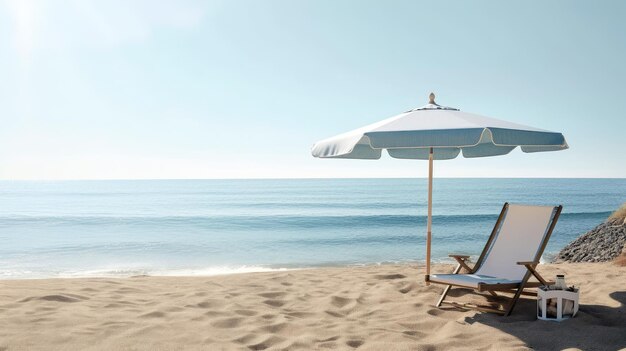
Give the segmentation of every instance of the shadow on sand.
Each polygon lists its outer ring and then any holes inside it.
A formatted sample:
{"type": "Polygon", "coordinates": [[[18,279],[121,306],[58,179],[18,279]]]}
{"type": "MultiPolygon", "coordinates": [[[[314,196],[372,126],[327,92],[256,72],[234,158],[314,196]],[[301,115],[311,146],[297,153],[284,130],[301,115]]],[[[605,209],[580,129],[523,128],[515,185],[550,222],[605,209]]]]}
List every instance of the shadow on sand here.
{"type": "Polygon", "coordinates": [[[611,298],[619,303],[620,307],[610,307],[599,305],[580,305],[578,314],[574,318],[560,322],[537,320],[536,315],[536,299],[520,299],[510,317],[504,317],[489,313],[479,313],[471,317],[466,317],[465,322],[469,324],[480,323],[494,328],[516,337],[532,348],[538,350],[560,350],[568,348],[578,348],[584,350],[617,350],[626,348],[626,291],[619,291],[609,294],[611,298]]]}

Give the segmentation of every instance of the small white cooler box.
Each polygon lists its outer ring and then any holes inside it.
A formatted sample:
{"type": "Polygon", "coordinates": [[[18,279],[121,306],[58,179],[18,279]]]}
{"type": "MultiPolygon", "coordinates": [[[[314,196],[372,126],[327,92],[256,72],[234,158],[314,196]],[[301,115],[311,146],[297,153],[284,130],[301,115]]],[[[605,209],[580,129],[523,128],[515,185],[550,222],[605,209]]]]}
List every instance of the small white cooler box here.
{"type": "Polygon", "coordinates": [[[540,286],[537,291],[537,318],[541,320],[560,321],[576,316],[579,306],[579,289],[577,288],[565,290],[555,290],[545,286],[540,286]]]}

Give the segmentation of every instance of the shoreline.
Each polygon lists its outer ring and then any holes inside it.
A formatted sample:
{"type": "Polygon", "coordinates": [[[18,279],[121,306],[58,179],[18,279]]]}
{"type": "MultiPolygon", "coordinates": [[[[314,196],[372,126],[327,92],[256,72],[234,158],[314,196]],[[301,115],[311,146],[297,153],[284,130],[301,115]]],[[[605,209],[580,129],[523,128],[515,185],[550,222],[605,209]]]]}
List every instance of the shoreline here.
{"type": "MultiPolygon", "coordinates": [[[[386,262],[352,263],[347,264],[333,263],[313,265],[277,265],[276,267],[269,265],[243,265],[235,267],[233,266],[212,266],[205,268],[161,269],[156,269],[151,272],[147,272],[147,269],[130,269],[108,270],[103,269],[87,270],[75,273],[61,273],[54,275],[46,276],[0,277],[0,282],[7,281],[62,279],[89,279],[93,278],[122,279],[137,277],[212,277],[259,273],[283,272],[294,271],[324,269],[331,269],[390,266],[406,266],[425,267],[425,260],[405,260],[407,261],[386,262]]],[[[454,260],[447,257],[442,259],[432,261],[433,266],[447,266],[452,267],[456,264],[454,260]]],[[[540,265],[560,264],[562,262],[554,262],[555,254],[550,253],[544,254],[551,261],[541,261],[540,265]]],[[[475,261],[479,255],[473,255],[469,257],[475,261]]]]}
{"type": "MultiPolygon", "coordinates": [[[[519,301],[511,317],[446,308],[433,307],[443,286],[423,284],[423,266],[406,264],[375,265],[355,267],[332,267],[275,272],[245,273],[205,277],[197,276],[138,276],[126,278],[64,278],[4,280],[0,282],[0,348],[41,350],[50,349],[85,350],[116,349],[148,350],[152,349],[285,350],[336,349],[342,350],[419,349],[547,349],[562,348],[599,349],[598,340],[602,340],[604,349],[613,350],[626,347],[626,335],[622,332],[626,321],[626,293],[620,278],[626,275],[626,268],[609,263],[542,264],[538,269],[547,279],[564,272],[568,284],[581,287],[580,312],[575,318],[561,323],[537,321],[535,315],[536,301],[527,298],[519,301]]],[[[481,295],[466,295],[459,298],[474,301],[491,299],[481,295]]],[[[443,272],[451,270],[452,266],[437,264],[433,271],[443,272]]]]}

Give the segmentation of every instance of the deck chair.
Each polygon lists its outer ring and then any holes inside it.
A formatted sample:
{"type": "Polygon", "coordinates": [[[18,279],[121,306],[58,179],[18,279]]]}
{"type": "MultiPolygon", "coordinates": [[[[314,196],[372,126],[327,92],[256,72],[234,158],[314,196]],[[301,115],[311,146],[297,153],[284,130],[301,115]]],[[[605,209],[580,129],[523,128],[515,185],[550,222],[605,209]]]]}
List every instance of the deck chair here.
{"type": "Polygon", "coordinates": [[[536,291],[523,291],[527,288],[535,288],[541,285],[554,284],[545,280],[535,269],[538,264],[563,207],[516,205],[505,203],[499,217],[485,246],[474,267],[469,267],[469,256],[463,255],[449,255],[459,263],[452,274],[432,274],[425,277],[427,282],[446,285],[442,294],[436,306],[439,307],[443,304],[501,314],[506,316],[510,315],[520,295],[536,295],[536,291]],[[452,286],[483,292],[487,292],[494,296],[498,296],[497,292],[506,292],[514,294],[507,306],[503,309],[469,304],[464,304],[444,300],[452,286]],[[537,282],[528,282],[531,275],[536,278],[537,282]],[[468,274],[459,274],[463,268],[468,274]]]}

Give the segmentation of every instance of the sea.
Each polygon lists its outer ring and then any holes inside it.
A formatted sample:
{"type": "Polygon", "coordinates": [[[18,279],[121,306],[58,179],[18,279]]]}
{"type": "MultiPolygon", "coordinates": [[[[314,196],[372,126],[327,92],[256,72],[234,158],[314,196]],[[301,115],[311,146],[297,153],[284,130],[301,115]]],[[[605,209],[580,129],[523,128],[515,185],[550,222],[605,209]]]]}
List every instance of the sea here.
{"type": "MultiPolygon", "coordinates": [[[[270,179],[264,180],[104,180],[82,181],[0,181],[0,279],[153,275],[209,275],[332,266],[366,265],[392,263],[423,263],[425,258],[427,199],[427,179],[270,179]]],[[[626,179],[500,179],[435,179],[433,198],[433,262],[447,262],[449,253],[479,255],[491,231],[504,202],[545,205],[564,205],[563,213],[542,259],[549,262],[559,250],[572,240],[601,223],[626,200],[626,179]]]]}

